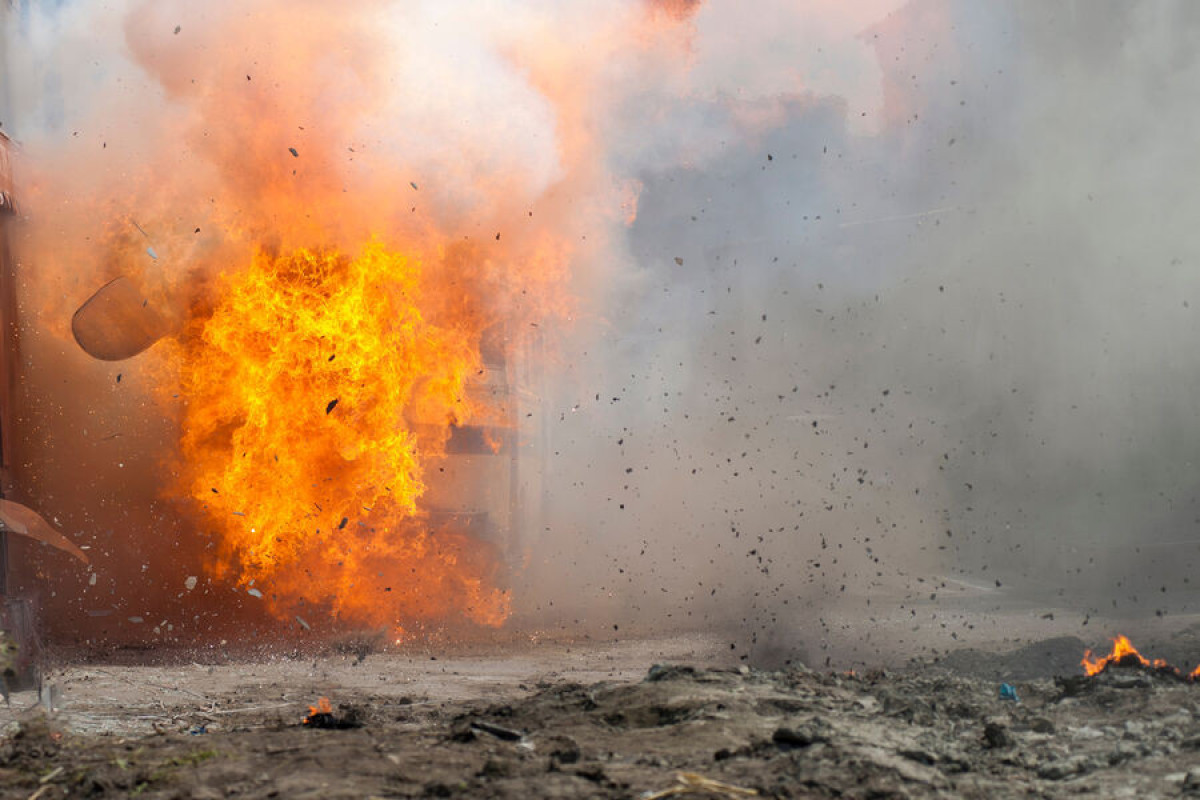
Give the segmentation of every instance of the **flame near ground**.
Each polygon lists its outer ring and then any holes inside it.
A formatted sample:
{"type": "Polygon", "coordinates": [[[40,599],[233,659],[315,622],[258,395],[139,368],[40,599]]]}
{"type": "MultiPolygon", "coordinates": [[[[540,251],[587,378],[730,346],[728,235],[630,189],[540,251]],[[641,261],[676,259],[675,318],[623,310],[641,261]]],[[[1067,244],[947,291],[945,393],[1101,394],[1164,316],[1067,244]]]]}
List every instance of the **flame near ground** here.
{"type": "MultiPolygon", "coordinates": [[[[1113,644],[1110,653],[1104,656],[1095,655],[1090,649],[1085,651],[1081,664],[1086,675],[1091,676],[1098,675],[1111,666],[1139,666],[1144,668],[1168,672],[1183,677],[1182,671],[1168,663],[1165,659],[1158,658],[1151,660],[1142,655],[1127,636],[1119,635],[1113,638],[1113,644]]],[[[1200,680],[1200,665],[1197,665],[1186,677],[1190,680],[1200,680]]]]}

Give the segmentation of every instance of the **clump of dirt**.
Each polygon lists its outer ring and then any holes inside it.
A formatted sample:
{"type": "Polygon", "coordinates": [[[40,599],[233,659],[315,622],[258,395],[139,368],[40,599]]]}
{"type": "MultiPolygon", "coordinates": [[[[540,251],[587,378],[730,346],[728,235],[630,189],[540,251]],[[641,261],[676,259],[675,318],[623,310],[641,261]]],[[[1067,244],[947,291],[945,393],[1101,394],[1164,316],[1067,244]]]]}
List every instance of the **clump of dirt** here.
{"type": "Polygon", "coordinates": [[[668,790],[700,796],[825,797],[941,797],[1112,796],[1118,788],[1136,797],[1200,793],[1200,687],[1145,671],[1114,668],[1094,678],[1014,680],[1008,699],[994,680],[922,670],[902,673],[819,674],[800,667],[779,671],[664,665],[652,667],[642,680],[587,683],[545,681],[499,703],[482,697],[443,701],[349,690],[339,697],[339,710],[354,708],[358,729],[320,730],[303,725],[301,706],[240,714],[218,729],[206,729],[202,712],[171,712],[174,727],[150,736],[60,735],[31,721],[0,750],[0,792],[7,796],[50,798],[136,795],[154,798],[283,797],[576,797],[623,798],[668,790]]]}
{"type": "Polygon", "coordinates": [[[45,761],[55,759],[61,751],[63,734],[50,725],[50,721],[44,716],[35,714],[19,723],[12,734],[4,737],[0,744],[0,766],[13,769],[34,768],[45,761]]]}

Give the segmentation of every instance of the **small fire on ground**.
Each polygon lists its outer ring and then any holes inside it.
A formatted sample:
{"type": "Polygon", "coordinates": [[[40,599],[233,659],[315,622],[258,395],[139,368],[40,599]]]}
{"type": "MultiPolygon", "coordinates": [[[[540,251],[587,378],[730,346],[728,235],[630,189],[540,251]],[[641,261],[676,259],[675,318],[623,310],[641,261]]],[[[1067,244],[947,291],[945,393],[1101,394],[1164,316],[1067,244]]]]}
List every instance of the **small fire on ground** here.
{"type": "Polygon", "coordinates": [[[333,710],[329,698],[323,696],[318,699],[316,706],[309,706],[309,715],[301,721],[305,724],[312,724],[316,718],[322,715],[332,716],[333,710]]]}
{"type": "Polygon", "coordinates": [[[328,697],[323,696],[318,699],[316,706],[309,706],[309,714],[301,720],[301,724],[314,729],[344,729],[357,728],[363,725],[360,711],[353,706],[341,705],[340,714],[336,714],[328,697]]]}
{"type": "MultiPolygon", "coordinates": [[[[1097,656],[1089,649],[1085,651],[1081,664],[1087,676],[1098,675],[1110,666],[1123,667],[1141,667],[1184,677],[1184,673],[1163,659],[1149,659],[1143,656],[1126,636],[1120,634],[1114,638],[1111,652],[1105,656],[1097,656]]],[[[1192,672],[1186,675],[1187,680],[1200,682],[1200,664],[1192,672]]]]}

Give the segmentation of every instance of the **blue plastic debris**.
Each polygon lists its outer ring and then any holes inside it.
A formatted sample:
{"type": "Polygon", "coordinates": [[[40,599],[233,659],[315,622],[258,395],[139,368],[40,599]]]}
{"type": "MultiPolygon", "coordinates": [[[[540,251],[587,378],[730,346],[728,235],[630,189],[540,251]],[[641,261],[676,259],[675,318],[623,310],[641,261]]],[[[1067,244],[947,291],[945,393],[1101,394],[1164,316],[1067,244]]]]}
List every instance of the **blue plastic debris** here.
{"type": "Polygon", "coordinates": [[[202,735],[207,733],[207,725],[202,725],[194,728],[189,731],[189,734],[193,736],[202,735]]]}
{"type": "Polygon", "coordinates": [[[152,246],[147,248],[148,255],[153,259],[157,261],[158,257],[152,246]]]}
{"type": "Polygon", "coordinates": [[[1015,687],[1007,683],[1002,683],[999,690],[999,695],[1002,700],[1010,700],[1016,703],[1020,703],[1020,700],[1015,687]]]}

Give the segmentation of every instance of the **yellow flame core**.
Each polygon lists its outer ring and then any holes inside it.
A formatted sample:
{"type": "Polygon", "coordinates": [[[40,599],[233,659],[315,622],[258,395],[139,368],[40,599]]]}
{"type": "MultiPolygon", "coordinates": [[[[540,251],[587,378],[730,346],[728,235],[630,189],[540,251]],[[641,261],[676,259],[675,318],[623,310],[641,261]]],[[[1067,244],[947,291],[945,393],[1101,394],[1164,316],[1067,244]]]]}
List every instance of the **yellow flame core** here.
{"type": "Polygon", "coordinates": [[[424,489],[423,464],[440,454],[452,424],[465,423],[474,413],[463,392],[465,379],[479,370],[478,334],[469,319],[431,321],[423,311],[421,268],[418,260],[371,242],[354,258],[334,252],[305,250],[277,256],[260,253],[245,270],[224,278],[212,313],[196,314],[174,353],[184,407],[179,468],[182,491],[202,505],[219,533],[212,574],[257,588],[276,613],[287,614],[299,602],[328,606],[333,613],[360,623],[396,625],[461,614],[476,622],[498,626],[508,615],[508,597],[490,582],[495,563],[482,544],[449,530],[430,531],[416,504],[424,489]],[[411,421],[442,423],[422,426],[419,439],[411,421]]]}

